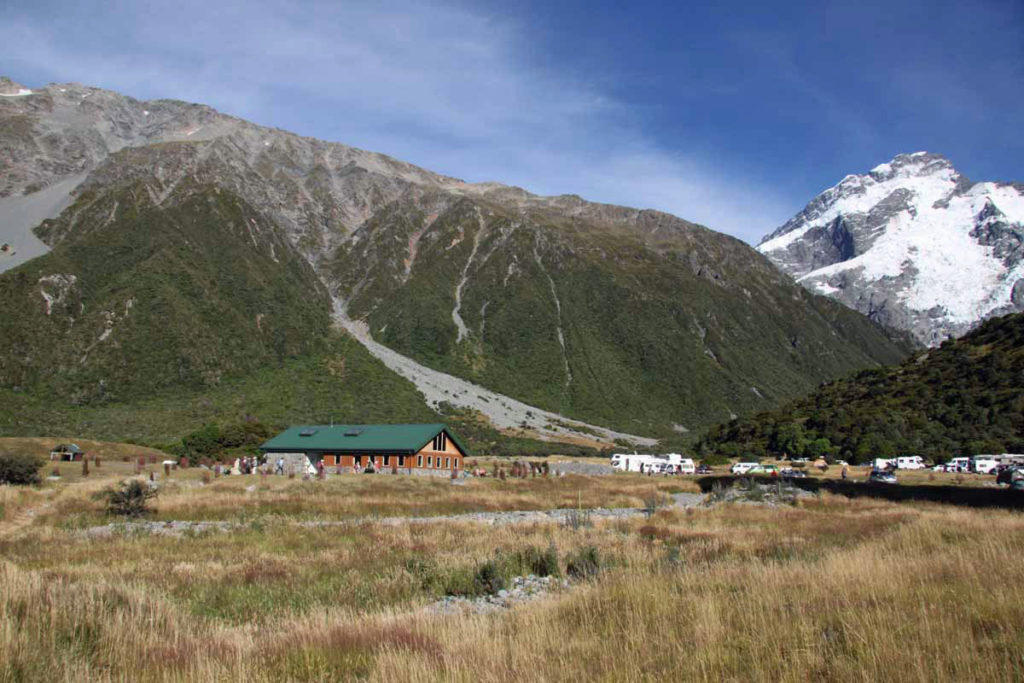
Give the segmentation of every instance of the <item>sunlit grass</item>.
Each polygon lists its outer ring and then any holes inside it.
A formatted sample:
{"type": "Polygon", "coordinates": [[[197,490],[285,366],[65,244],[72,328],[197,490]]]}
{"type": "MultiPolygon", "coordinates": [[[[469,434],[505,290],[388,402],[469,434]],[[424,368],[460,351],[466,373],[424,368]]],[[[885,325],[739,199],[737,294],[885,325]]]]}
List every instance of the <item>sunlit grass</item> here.
{"type": "Polygon", "coordinates": [[[175,472],[157,504],[163,517],[235,516],[236,530],[171,537],[129,533],[97,538],[61,521],[63,515],[106,518],[85,508],[102,479],[38,491],[0,488],[0,501],[19,511],[39,510],[29,525],[0,524],[0,680],[322,680],[326,679],[510,681],[517,680],[1009,680],[1024,677],[1024,601],[1018,596],[1024,569],[1017,555],[1024,538],[1024,518],[1018,513],[844,498],[827,494],[776,508],[746,505],[661,510],[651,517],[602,522],[575,531],[554,522],[499,526],[466,522],[382,524],[369,519],[319,528],[296,524],[310,514],[326,519],[387,510],[392,514],[575,504],[637,501],[656,487],[684,486],[681,481],[633,476],[478,481],[458,487],[445,480],[349,475],[324,482],[252,477],[217,479],[201,487],[195,472],[175,472]],[[590,547],[603,559],[598,577],[511,610],[490,615],[438,616],[424,609],[482,562],[529,548],[554,548],[564,569],[567,556],[590,547]],[[237,508],[267,513],[241,516],[237,508]]]}

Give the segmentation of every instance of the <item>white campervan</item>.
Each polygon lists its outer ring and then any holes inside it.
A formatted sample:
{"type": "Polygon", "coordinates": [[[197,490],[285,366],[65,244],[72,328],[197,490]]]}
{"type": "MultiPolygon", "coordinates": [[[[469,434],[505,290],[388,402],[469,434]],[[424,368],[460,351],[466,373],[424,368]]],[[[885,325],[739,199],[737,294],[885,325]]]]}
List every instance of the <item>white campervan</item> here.
{"type": "Polygon", "coordinates": [[[896,467],[899,469],[910,470],[925,469],[926,465],[922,457],[920,456],[907,456],[896,458],[896,467]]]}
{"type": "Polygon", "coordinates": [[[974,456],[970,460],[970,471],[980,474],[993,474],[999,465],[999,461],[995,456],[989,455],[974,456]]]}
{"type": "Polygon", "coordinates": [[[665,461],[649,454],[625,454],[617,453],[612,455],[611,462],[612,467],[619,470],[629,472],[640,472],[644,473],[653,472],[660,472],[661,465],[665,463],[665,461]]]}

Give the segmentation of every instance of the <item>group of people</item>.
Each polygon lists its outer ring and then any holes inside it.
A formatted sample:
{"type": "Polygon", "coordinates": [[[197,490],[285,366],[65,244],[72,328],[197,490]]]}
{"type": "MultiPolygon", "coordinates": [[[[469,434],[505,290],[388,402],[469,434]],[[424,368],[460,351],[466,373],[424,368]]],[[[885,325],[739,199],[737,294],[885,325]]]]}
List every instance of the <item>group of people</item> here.
{"type": "MultiPolygon", "coordinates": [[[[262,460],[257,456],[243,456],[235,459],[232,467],[225,472],[225,474],[232,474],[245,475],[269,473],[269,463],[262,460]]],[[[279,457],[275,463],[273,470],[274,474],[284,474],[284,459],[279,457]]]]}
{"type": "MultiPolygon", "coordinates": [[[[285,475],[285,459],[279,456],[273,463],[261,460],[259,456],[244,456],[236,459],[231,468],[225,469],[224,474],[236,474],[243,475],[269,473],[280,475],[285,475]]],[[[377,473],[383,468],[371,459],[365,465],[357,464],[351,465],[351,472],[356,473],[377,473]]],[[[321,459],[316,465],[316,474],[321,478],[326,477],[326,468],[324,463],[321,459]]],[[[339,475],[345,468],[339,466],[335,470],[339,475]]]]}

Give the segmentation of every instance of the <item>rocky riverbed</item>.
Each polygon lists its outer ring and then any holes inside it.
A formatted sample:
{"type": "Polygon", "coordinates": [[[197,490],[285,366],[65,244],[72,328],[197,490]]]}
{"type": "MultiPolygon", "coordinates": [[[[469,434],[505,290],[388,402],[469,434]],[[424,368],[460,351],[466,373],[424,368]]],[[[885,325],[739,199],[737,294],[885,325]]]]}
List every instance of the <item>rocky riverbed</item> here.
{"type": "MultiPolygon", "coordinates": [[[[314,520],[295,522],[297,526],[309,528],[355,525],[370,523],[388,525],[466,522],[500,526],[511,524],[555,522],[565,524],[584,516],[590,521],[606,519],[625,519],[649,515],[651,511],[645,508],[596,508],[586,509],[564,508],[549,510],[476,512],[442,516],[414,517],[360,517],[343,520],[314,520]]],[[[102,537],[120,533],[147,533],[178,536],[189,533],[225,531],[244,526],[244,524],[231,521],[136,521],[132,522],[116,522],[84,530],[85,535],[102,537]]],[[[705,499],[703,493],[684,493],[671,494],[671,507],[681,508],[696,507],[704,503],[705,499]]]]}

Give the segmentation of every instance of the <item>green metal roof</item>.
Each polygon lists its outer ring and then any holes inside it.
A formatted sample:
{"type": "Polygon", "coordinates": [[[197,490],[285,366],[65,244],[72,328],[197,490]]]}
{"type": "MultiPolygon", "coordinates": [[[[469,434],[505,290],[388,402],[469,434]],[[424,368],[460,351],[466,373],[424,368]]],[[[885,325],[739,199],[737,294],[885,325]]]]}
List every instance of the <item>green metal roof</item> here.
{"type": "Polygon", "coordinates": [[[359,453],[377,452],[386,453],[416,453],[443,430],[466,456],[468,451],[444,423],[428,424],[333,425],[305,425],[293,426],[259,446],[262,451],[320,451],[332,453],[354,452],[359,453]]]}

